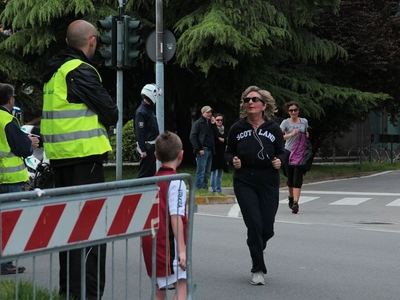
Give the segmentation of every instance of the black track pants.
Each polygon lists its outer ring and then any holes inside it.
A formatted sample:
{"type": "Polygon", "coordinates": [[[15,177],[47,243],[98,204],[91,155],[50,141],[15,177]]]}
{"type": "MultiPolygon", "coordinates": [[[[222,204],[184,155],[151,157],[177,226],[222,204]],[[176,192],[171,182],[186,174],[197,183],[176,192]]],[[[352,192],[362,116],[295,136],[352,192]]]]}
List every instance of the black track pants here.
{"type": "Polygon", "coordinates": [[[263,252],[266,247],[268,241],[274,234],[274,224],[279,202],[279,186],[280,182],[278,169],[273,171],[252,175],[235,171],[234,178],[234,190],[247,230],[247,243],[253,263],[251,272],[261,271],[265,273],[267,272],[264,260],[263,252]]]}

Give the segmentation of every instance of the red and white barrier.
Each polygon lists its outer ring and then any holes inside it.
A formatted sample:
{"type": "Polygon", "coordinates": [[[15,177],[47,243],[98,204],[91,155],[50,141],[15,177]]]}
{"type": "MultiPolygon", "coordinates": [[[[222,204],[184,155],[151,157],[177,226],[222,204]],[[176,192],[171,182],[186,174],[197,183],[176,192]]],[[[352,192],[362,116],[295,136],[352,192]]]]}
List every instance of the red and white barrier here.
{"type": "Polygon", "coordinates": [[[100,240],[108,237],[138,233],[158,227],[158,204],[157,191],[148,191],[135,194],[125,195],[118,195],[100,198],[34,206],[1,211],[2,237],[1,251],[2,256],[19,254],[43,249],[54,248],[81,242],[100,240]]]}

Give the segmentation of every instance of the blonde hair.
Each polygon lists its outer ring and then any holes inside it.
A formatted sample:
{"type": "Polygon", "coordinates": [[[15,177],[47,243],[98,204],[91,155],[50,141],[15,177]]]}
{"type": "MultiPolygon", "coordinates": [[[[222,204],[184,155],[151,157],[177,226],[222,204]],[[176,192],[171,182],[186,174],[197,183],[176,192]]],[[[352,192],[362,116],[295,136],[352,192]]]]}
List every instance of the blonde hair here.
{"type": "Polygon", "coordinates": [[[257,92],[261,97],[261,98],[265,104],[265,109],[263,115],[263,119],[267,121],[271,119],[271,118],[277,111],[275,100],[269,91],[258,88],[260,87],[254,86],[250,86],[242,93],[241,97],[240,108],[240,118],[247,118],[247,114],[246,107],[245,107],[243,99],[251,92],[257,92]]]}

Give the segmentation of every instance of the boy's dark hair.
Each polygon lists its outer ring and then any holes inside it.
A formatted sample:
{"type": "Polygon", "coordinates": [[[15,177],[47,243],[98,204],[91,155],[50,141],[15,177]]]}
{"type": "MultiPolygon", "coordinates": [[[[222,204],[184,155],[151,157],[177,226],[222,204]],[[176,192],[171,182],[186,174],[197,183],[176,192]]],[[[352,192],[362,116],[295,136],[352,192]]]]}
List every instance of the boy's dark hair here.
{"type": "Polygon", "coordinates": [[[14,94],[14,88],[12,85],[4,83],[0,83],[0,105],[4,105],[7,104],[10,99],[14,94]]]}
{"type": "Polygon", "coordinates": [[[166,131],[160,135],[156,138],[155,145],[155,150],[157,154],[158,159],[162,162],[169,162],[175,160],[178,156],[183,147],[180,138],[174,133],[167,131],[166,131]]]}

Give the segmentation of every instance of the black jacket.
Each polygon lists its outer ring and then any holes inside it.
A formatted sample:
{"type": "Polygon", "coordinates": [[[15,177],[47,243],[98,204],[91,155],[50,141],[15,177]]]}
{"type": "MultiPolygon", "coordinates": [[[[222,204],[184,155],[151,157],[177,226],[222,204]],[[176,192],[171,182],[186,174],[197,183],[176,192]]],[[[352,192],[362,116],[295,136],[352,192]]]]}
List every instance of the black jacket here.
{"type": "Polygon", "coordinates": [[[141,104],[138,108],[135,113],[134,121],[134,125],[135,136],[138,143],[139,147],[142,152],[146,152],[146,146],[145,142],[154,141],[159,134],[159,129],[156,117],[152,109],[152,105],[147,104],[142,100],[141,104]]]}
{"type": "MultiPolygon", "coordinates": [[[[211,136],[212,140],[214,140],[213,133],[213,131],[211,127],[211,123],[206,120],[203,116],[199,116],[201,117],[192,124],[190,135],[189,138],[191,143],[193,147],[193,152],[198,155],[199,151],[203,150],[205,137],[208,131],[211,136]]],[[[215,148],[213,145],[212,149],[212,153],[215,154],[215,148]]]]}
{"type": "Polygon", "coordinates": [[[241,160],[241,168],[234,171],[255,174],[267,170],[274,170],[271,161],[275,157],[281,160],[283,166],[285,157],[283,137],[282,131],[277,123],[271,120],[264,123],[255,131],[251,125],[245,119],[241,119],[231,127],[229,132],[228,139],[227,149],[225,154],[225,158],[228,163],[232,165],[233,157],[236,156],[241,160]]]}
{"type": "Polygon", "coordinates": [[[227,143],[227,133],[226,126],[223,134],[220,133],[217,125],[216,124],[212,124],[213,132],[214,132],[215,146],[215,153],[212,160],[212,164],[211,171],[222,169],[224,173],[228,173],[228,164],[226,163],[224,155],[225,155],[225,150],[227,143]],[[219,138],[223,138],[224,142],[220,142],[219,138]]]}

